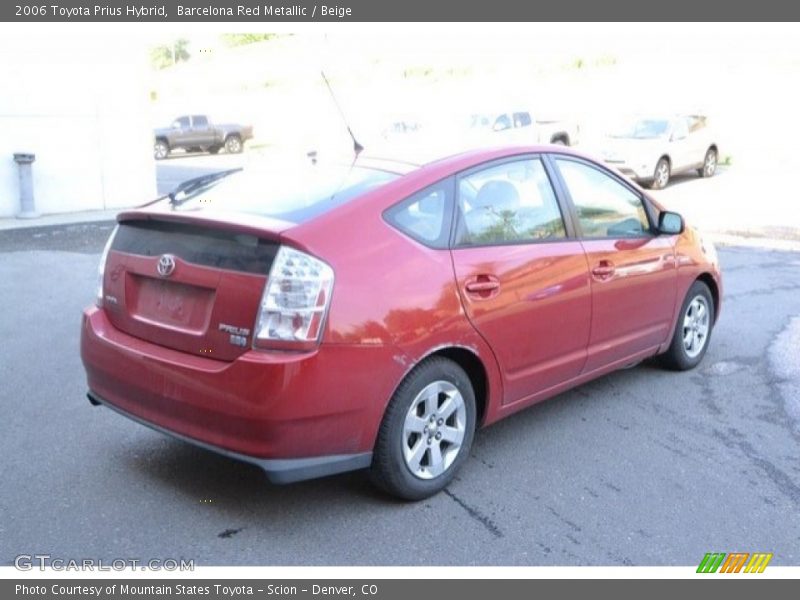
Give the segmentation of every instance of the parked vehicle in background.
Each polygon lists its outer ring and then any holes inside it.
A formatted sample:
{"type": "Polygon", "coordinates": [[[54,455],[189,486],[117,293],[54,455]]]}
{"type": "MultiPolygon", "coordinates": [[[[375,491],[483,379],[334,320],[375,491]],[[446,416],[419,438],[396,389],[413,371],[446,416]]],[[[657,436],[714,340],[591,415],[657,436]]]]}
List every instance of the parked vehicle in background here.
{"type": "Polygon", "coordinates": [[[411,149],[411,153],[433,149],[442,153],[454,153],[476,148],[512,145],[555,144],[569,146],[577,144],[579,137],[579,125],[568,120],[546,119],[535,120],[530,111],[524,110],[504,112],[480,111],[460,111],[456,109],[445,113],[432,113],[405,117],[392,122],[382,130],[381,135],[385,148],[393,156],[403,153],[403,149],[411,149]]]}
{"type": "Polygon", "coordinates": [[[527,110],[520,110],[509,112],[483,112],[470,115],[470,129],[479,132],[492,132],[497,134],[496,141],[487,136],[487,139],[496,143],[544,144],[548,143],[569,146],[577,145],[579,138],[579,126],[571,121],[560,119],[554,119],[534,118],[533,113],[527,110]]]}
{"type": "Polygon", "coordinates": [[[445,488],[468,457],[475,430],[584,382],[657,355],[672,370],[692,369],[702,361],[721,307],[722,283],[715,247],[623,176],[573,150],[549,145],[472,151],[422,165],[359,157],[344,164],[307,163],[295,168],[263,166],[187,182],[170,197],[148,208],[122,212],[100,260],[95,305],[84,310],[80,352],[87,372],[89,399],[163,432],[261,467],[272,481],[283,483],[368,467],[377,486],[405,499],[422,499],[445,488]]]}
{"type": "Polygon", "coordinates": [[[715,174],[719,158],[719,147],[705,116],[692,114],[669,117],[638,117],[627,121],[605,138],[600,153],[605,162],[619,169],[622,173],[655,189],[665,188],[673,174],[696,170],[701,177],[710,177],[715,174]]]}
{"type": "Polygon", "coordinates": [[[217,153],[223,148],[229,153],[241,153],[245,142],[253,137],[253,127],[236,124],[213,124],[206,115],[187,115],[176,118],[169,128],[161,128],[154,130],[154,157],[158,160],[166,158],[173,150],[180,149],[191,151],[217,153]]]}

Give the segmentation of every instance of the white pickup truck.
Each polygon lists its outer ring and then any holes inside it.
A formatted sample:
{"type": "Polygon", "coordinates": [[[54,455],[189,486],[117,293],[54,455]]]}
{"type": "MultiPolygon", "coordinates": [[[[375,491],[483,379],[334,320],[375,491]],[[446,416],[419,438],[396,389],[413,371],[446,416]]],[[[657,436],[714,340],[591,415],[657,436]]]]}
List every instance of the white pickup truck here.
{"type": "Polygon", "coordinates": [[[488,140],[496,137],[499,143],[501,138],[504,143],[535,144],[551,143],[572,146],[578,144],[579,134],[579,126],[575,123],[562,119],[543,118],[536,116],[529,110],[521,109],[516,111],[476,113],[470,116],[470,129],[476,134],[488,140]],[[487,135],[490,131],[493,135],[487,135]]]}

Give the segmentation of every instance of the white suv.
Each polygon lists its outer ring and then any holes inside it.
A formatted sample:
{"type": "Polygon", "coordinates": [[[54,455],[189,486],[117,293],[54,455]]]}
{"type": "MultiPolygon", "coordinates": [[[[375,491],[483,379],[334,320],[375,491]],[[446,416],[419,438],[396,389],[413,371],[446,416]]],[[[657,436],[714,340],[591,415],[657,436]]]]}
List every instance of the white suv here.
{"type": "Polygon", "coordinates": [[[716,171],[719,154],[718,146],[707,123],[707,117],[702,115],[681,115],[673,117],[641,117],[630,120],[605,138],[600,154],[606,163],[614,166],[624,174],[656,189],[664,188],[674,173],[696,170],[701,177],[712,177],[716,171]]]}

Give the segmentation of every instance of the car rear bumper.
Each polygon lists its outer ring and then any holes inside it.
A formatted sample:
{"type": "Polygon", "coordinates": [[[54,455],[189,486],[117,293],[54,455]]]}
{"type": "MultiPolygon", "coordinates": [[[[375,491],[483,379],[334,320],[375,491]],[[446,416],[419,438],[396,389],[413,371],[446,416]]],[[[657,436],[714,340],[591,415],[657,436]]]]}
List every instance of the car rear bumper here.
{"type": "Polygon", "coordinates": [[[377,430],[391,392],[394,371],[402,366],[392,359],[392,348],[380,346],[324,345],[309,353],[250,351],[229,362],[191,355],[135,338],[113,327],[102,310],[91,308],[84,311],[80,353],[86,370],[90,399],[158,430],[212,450],[259,466],[276,482],[294,481],[369,466],[377,430]],[[381,378],[375,376],[377,369],[363,366],[380,363],[381,378]]]}
{"type": "Polygon", "coordinates": [[[263,470],[270,482],[278,484],[290,483],[369,467],[372,459],[372,451],[356,454],[323,456],[291,459],[265,459],[243,454],[208,444],[187,436],[179,434],[129,413],[101,398],[93,392],[88,392],[87,396],[92,404],[98,406],[105,406],[130,419],[161,433],[228,457],[255,465],[263,470]]]}

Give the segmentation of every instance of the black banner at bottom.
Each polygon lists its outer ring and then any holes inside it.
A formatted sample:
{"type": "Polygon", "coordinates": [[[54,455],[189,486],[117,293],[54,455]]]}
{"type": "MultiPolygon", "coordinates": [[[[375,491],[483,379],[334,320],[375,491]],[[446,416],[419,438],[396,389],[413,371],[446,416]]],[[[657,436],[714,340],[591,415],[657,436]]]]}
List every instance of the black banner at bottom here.
{"type": "Polygon", "coordinates": [[[725,594],[727,600],[752,597],[756,590],[763,595],[766,587],[769,592],[790,594],[796,582],[785,579],[727,577],[708,575],[690,579],[650,580],[646,579],[557,580],[553,579],[449,580],[426,579],[290,580],[180,580],[158,579],[154,580],[74,579],[0,580],[0,599],[15,599],[86,600],[92,598],[107,600],[283,600],[296,598],[301,600],[357,598],[363,600],[399,600],[439,598],[448,600],[478,598],[495,600],[540,598],[544,595],[590,598],[612,594],[614,598],[681,598],[706,597],[710,594],[725,594]]]}

